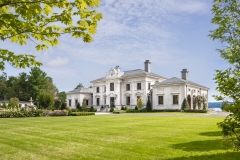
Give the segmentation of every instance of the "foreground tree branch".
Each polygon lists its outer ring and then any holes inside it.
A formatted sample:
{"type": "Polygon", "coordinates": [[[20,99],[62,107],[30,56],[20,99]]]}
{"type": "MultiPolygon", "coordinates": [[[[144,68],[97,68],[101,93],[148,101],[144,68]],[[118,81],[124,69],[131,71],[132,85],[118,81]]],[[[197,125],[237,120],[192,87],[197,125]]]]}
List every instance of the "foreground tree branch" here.
{"type": "MultiPolygon", "coordinates": [[[[68,0],[25,0],[21,1],[17,0],[3,0],[0,4],[0,41],[10,41],[22,45],[26,45],[29,41],[39,42],[36,45],[36,50],[48,49],[49,46],[54,46],[59,44],[58,38],[63,34],[69,34],[76,38],[81,38],[84,42],[88,43],[93,41],[92,35],[96,34],[97,23],[102,19],[102,15],[96,12],[95,8],[99,6],[101,0],[74,0],[69,2],[68,0]],[[58,9],[57,12],[53,12],[53,8],[58,9]],[[57,23],[62,23],[61,27],[55,24],[57,23]]],[[[38,66],[43,65],[39,62],[36,62],[34,56],[28,55],[16,55],[13,52],[6,50],[1,49],[0,52],[0,70],[4,70],[5,66],[5,62],[9,62],[12,66],[23,68],[31,66],[31,65],[38,66]],[[10,57],[6,58],[7,54],[10,57]],[[19,59],[23,59],[20,62],[19,59]]]]}

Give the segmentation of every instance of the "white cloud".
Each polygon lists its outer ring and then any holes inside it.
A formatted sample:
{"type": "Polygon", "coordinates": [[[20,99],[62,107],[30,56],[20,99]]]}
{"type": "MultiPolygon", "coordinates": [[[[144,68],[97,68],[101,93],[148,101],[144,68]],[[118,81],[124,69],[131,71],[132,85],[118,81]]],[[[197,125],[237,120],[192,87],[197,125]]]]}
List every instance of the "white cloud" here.
{"type": "MultiPolygon", "coordinates": [[[[170,77],[174,67],[177,73],[172,76],[178,76],[179,72],[182,67],[188,66],[191,71],[191,76],[195,72],[206,79],[212,79],[212,77],[205,77],[204,73],[209,71],[197,66],[205,66],[198,62],[202,60],[206,63],[208,62],[207,58],[203,59],[205,56],[200,56],[195,60],[196,52],[200,51],[207,57],[209,57],[206,50],[207,46],[202,40],[197,39],[187,40],[189,39],[182,40],[186,37],[191,38],[192,34],[188,29],[189,25],[193,26],[191,29],[196,33],[203,28],[196,29],[195,23],[202,21],[198,16],[202,16],[205,21],[209,20],[207,25],[210,23],[209,16],[211,5],[209,0],[144,0],[140,1],[134,0],[103,0],[100,7],[96,9],[103,14],[103,19],[99,22],[97,34],[94,37],[94,43],[82,43],[82,39],[76,39],[70,36],[65,35],[60,38],[61,44],[46,51],[40,52],[36,52],[37,59],[44,64],[43,68],[48,75],[61,81],[63,78],[71,83],[77,84],[84,81],[86,83],[92,80],[104,76],[106,70],[119,64],[122,68],[129,69],[143,68],[143,61],[149,59],[157,68],[153,69],[163,76],[170,77]],[[204,43],[191,52],[189,48],[197,43],[204,43]],[[187,48],[182,47],[181,44],[187,44],[187,48]]],[[[210,87],[207,82],[202,84],[203,80],[197,79],[191,79],[203,85],[210,87]]],[[[31,45],[31,48],[26,48],[26,51],[30,53],[35,49],[31,45]]],[[[73,17],[76,22],[78,17],[73,17]]],[[[195,35],[196,39],[200,35],[195,35]]],[[[62,82],[57,84],[63,85],[62,82]]],[[[67,89],[67,84],[64,85],[67,89]]]]}
{"type": "Polygon", "coordinates": [[[47,63],[50,67],[54,67],[67,66],[65,65],[69,63],[69,62],[68,58],[65,58],[57,57],[53,59],[52,59],[48,62],[47,63]]]}

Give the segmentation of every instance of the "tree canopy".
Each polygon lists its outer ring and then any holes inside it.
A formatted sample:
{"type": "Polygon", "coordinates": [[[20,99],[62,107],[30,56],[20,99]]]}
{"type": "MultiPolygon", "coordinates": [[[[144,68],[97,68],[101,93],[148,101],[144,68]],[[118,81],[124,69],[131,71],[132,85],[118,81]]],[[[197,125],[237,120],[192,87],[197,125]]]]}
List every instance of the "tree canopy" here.
{"type": "Polygon", "coordinates": [[[4,86],[0,88],[0,100],[6,99],[5,100],[15,97],[16,97],[21,101],[29,101],[30,97],[31,97],[35,100],[39,94],[39,93],[43,91],[53,95],[53,93],[58,92],[57,88],[56,87],[53,83],[53,82],[52,78],[47,76],[48,75],[39,68],[35,67],[31,68],[30,73],[28,74],[24,72],[21,73],[17,76],[10,76],[8,77],[6,73],[2,74],[0,77],[0,86],[4,86]]]}
{"type": "MultiPolygon", "coordinates": [[[[95,8],[99,6],[101,0],[20,0],[1,0],[0,5],[0,40],[5,41],[9,40],[10,41],[21,45],[25,45],[30,41],[36,43],[36,50],[48,49],[49,46],[54,46],[59,44],[59,37],[64,34],[69,34],[76,38],[82,38],[84,42],[90,42],[93,40],[92,35],[96,33],[97,22],[102,19],[102,15],[96,12],[95,8]]],[[[30,54],[16,54],[12,51],[0,48],[0,70],[5,70],[5,62],[9,62],[12,66],[22,68],[33,66],[39,66],[43,64],[36,61],[36,57],[30,54]]]]}
{"type": "Polygon", "coordinates": [[[82,88],[84,87],[82,83],[79,83],[75,88],[75,89],[82,88]]]}
{"type": "Polygon", "coordinates": [[[232,113],[226,117],[224,121],[218,124],[222,130],[224,137],[227,137],[231,139],[236,148],[236,149],[240,149],[240,97],[240,54],[239,50],[240,46],[240,4],[239,0],[214,0],[213,3],[212,12],[214,16],[212,20],[212,23],[217,25],[217,29],[210,31],[211,32],[209,36],[214,40],[219,40],[222,44],[223,42],[225,47],[218,50],[222,58],[229,62],[231,67],[225,70],[217,70],[216,74],[214,79],[217,85],[216,90],[222,94],[219,96],[215,96],[217,100],[223,100],[227,97],[231,97],[235,103],[231,104],[225,104],[224,110],[232,113]]]}

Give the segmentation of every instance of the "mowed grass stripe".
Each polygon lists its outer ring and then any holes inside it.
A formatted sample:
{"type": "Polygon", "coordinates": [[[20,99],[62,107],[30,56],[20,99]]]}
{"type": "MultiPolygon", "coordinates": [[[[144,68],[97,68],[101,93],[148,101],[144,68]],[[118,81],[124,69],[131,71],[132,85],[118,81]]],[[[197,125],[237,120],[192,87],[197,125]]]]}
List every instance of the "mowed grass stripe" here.
{"type": "Polygon", "coordinates": [[[80,117],[48,117],[30,118],[8,119],[1,119],[0,128],[0,148],[5,148],[0,151],[0,159],[34,159],[168,159],[192,157],[198,158],[204,156],[211,156],[215,159],[217,155],[224,154],[218,159],[226,158],[228,152],[235,154],[231,149],[223,146],[220,132],[215,123],[222,121],[224,117],[210,117],[194,114],[179,114],[180,116],[173,114],[158,113],[152,116],[147,114],[123,115],[115,115],[80,117]],[[208,133],[217,133],[215,136],[208,135],[208,133]]]}

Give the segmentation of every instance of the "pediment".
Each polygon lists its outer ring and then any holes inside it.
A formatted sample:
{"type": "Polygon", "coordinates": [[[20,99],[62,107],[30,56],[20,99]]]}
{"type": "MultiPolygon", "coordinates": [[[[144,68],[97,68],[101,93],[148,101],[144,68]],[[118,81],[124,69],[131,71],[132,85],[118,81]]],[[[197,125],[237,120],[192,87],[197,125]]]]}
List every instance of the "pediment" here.
{"type": "Polygon", "coordinates": [[[116,99],[117,95],[118,94],[111,93],[107,96],[111,97],[115,97],[116,99]]]}
{"type": "Polygon", "coordinates": [[[137,94],[135,95],[141,96],[144,94],[140,92],[138,92],[134,94],[137,94]]]}
{"type": "Polygon", "coordinates": [[[100,98],[100,95],[95,95],[96,98],[100,98]]]}
{"type": "Polygon", "coordinates": [[[123,95],[127,96],[131,96],[132,94],[128,92],[127,92],[123,95]]]}

